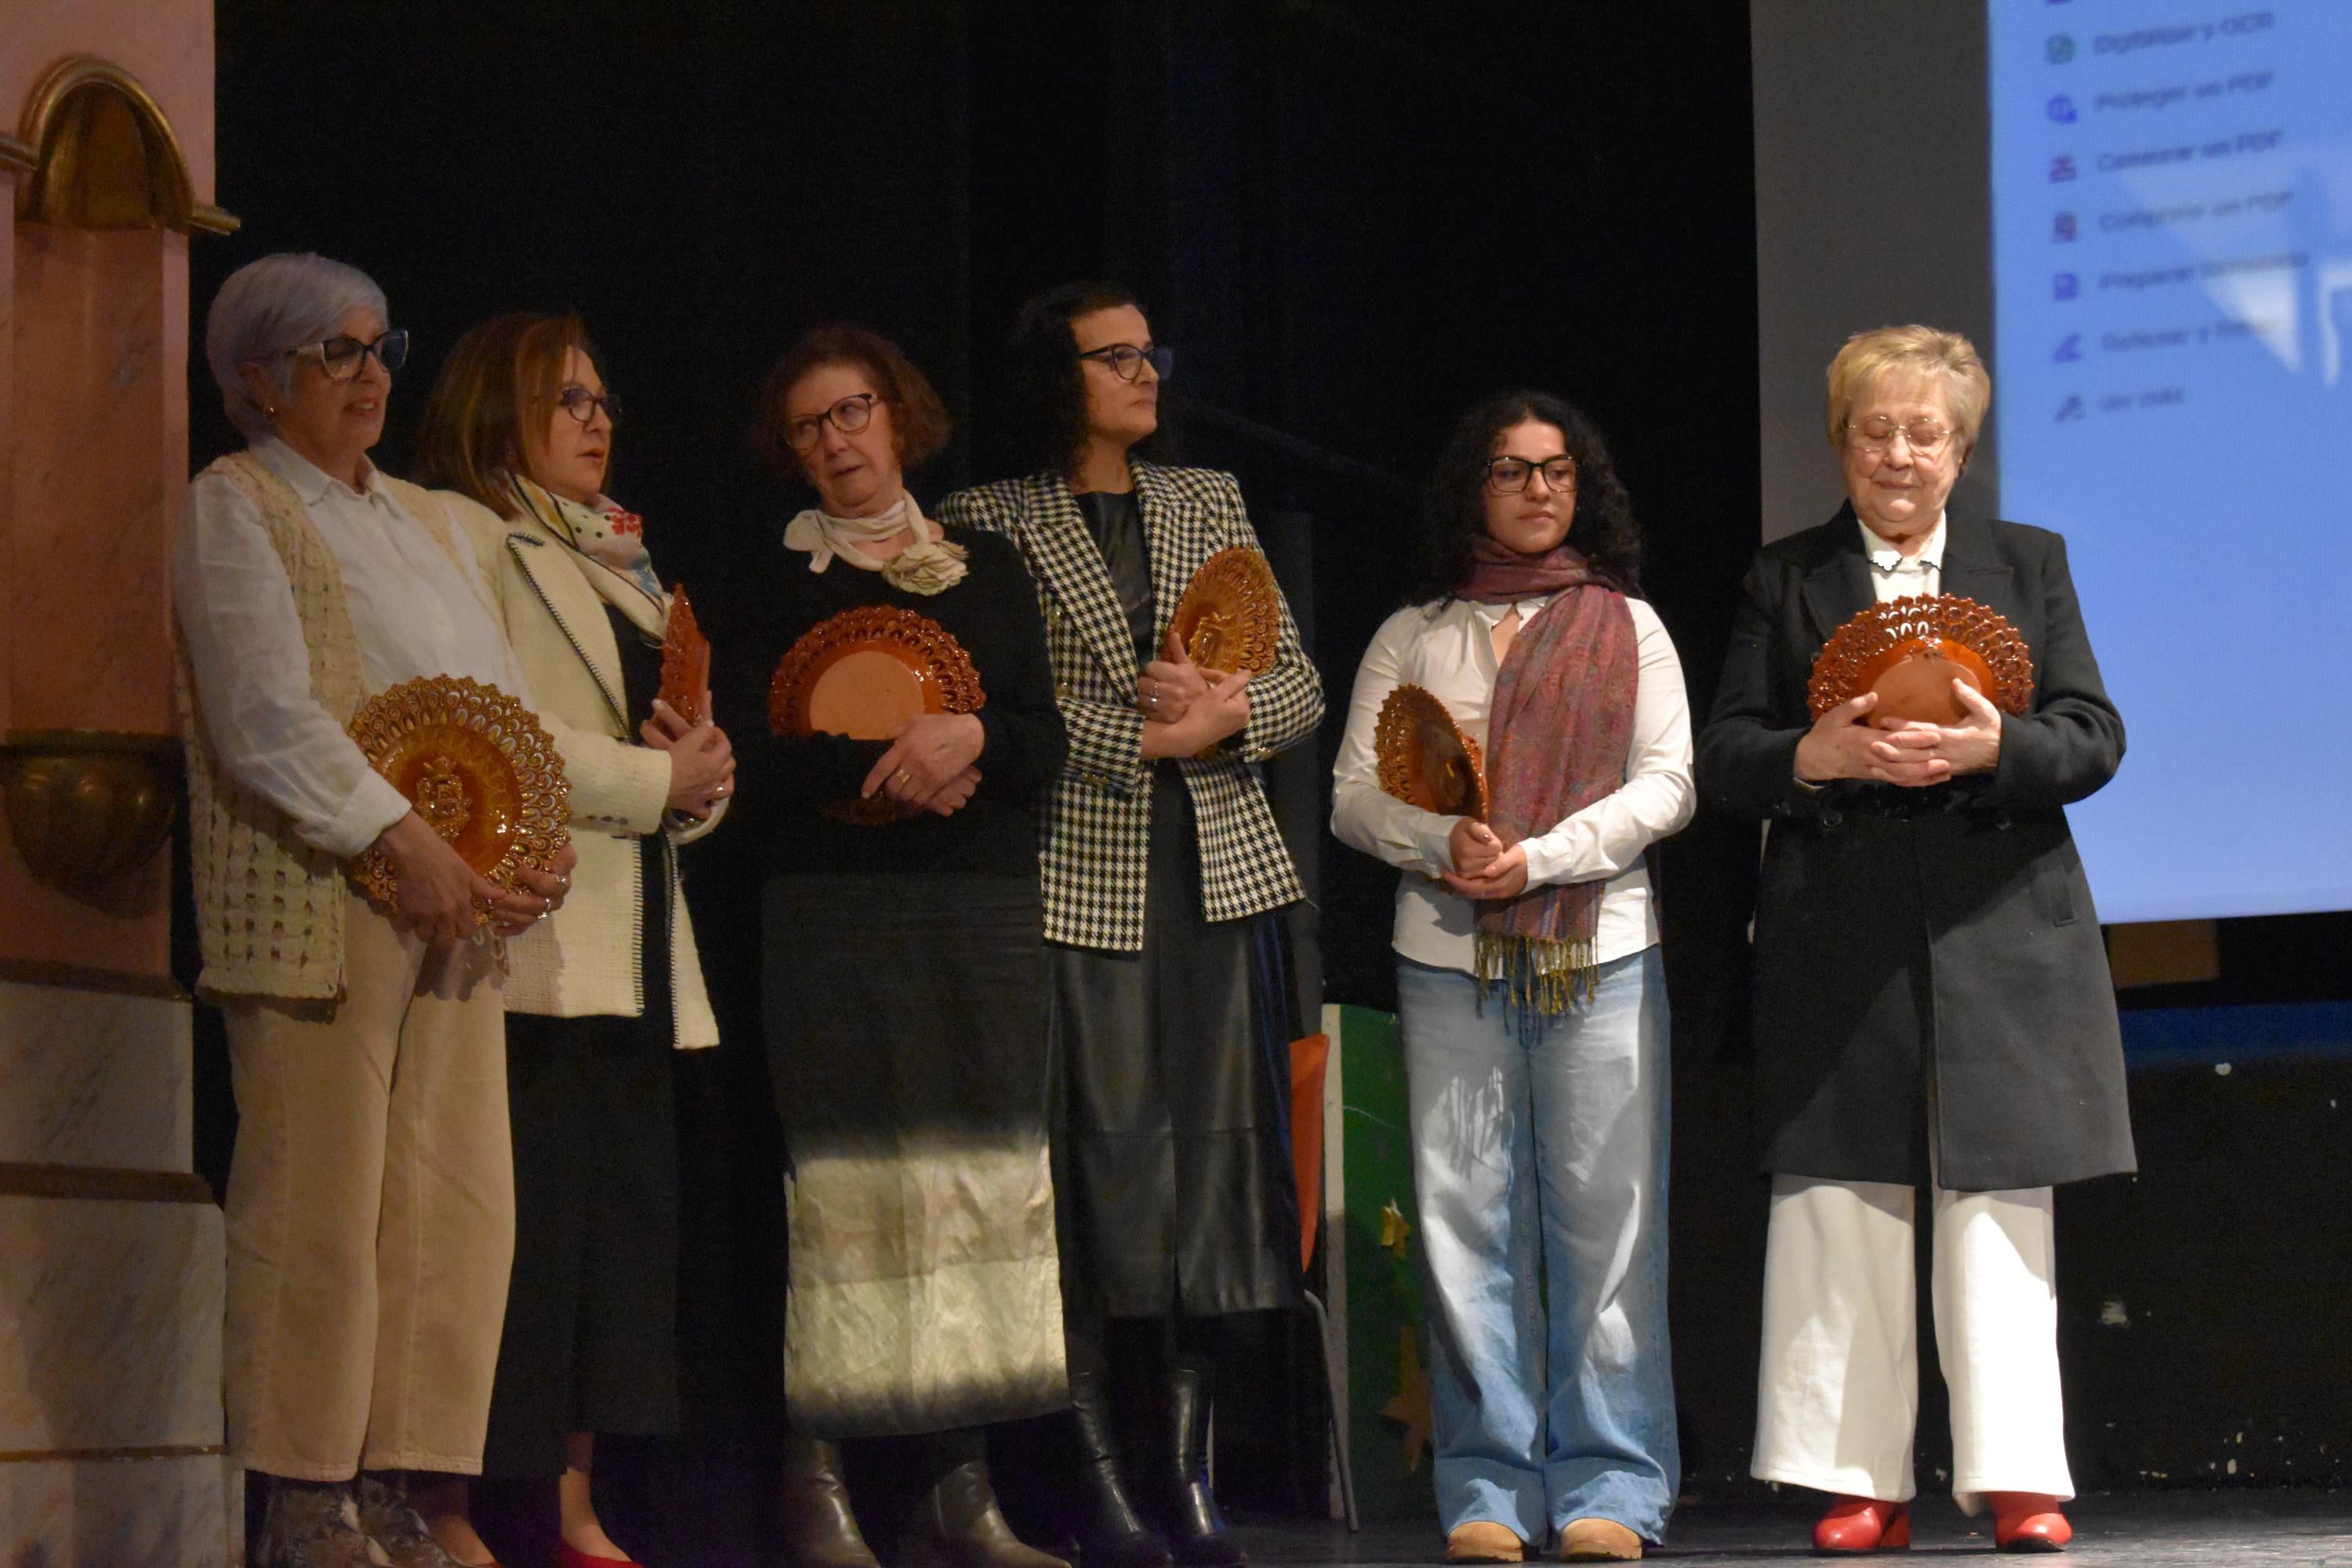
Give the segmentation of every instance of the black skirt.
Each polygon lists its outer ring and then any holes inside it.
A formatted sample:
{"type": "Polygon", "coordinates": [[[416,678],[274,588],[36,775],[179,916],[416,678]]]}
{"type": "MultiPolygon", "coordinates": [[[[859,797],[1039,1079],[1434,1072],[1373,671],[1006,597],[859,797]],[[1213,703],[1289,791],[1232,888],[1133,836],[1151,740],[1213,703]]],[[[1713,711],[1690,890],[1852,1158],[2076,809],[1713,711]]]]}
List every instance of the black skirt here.
{"type": "Polygon", "coordinates": [[[1298,1217],[1286,1136],[1286,1063],[1278,1073],[1253,991],[1255,947],[1265,916],[1211,923],[1202,914],[1197,837],[1190,795],[1173,763],[1155,769],[1144,948],[1134,954],[1052,944],[1062,1091],[1055,1125],[1055,1183],[1063,1241],[1065,1289],[1076,1317],[1208,1316],[1296,1304],[1298,1283],[1298,1217]]]}
{"type": "Polygon", "coordinates": [[[562,1018],[509,1013],[506,1021],[509,1111],[514,1165],[516,1246],[486,1437],[485,1477],[539,1479],[562,1474],[567,1433],[654,1435],[677,1431],[677,1197],[667,843],[652,836],[638,842],[642,897],[644,1007],[640,1016],[562,1018]]]}
{"type": "Polygon", "coordinates": [[[1049,1004],[1038,884],[1025,877],[891,874],[775,877],[764,889],[762,1010],[789,1168],[785,1370],[788,1413],[796,1430],[819,1437],[919,1434],[1040,1415],[1067,1403],[1046,1117],[1050,1081],[1049,1004]]]}

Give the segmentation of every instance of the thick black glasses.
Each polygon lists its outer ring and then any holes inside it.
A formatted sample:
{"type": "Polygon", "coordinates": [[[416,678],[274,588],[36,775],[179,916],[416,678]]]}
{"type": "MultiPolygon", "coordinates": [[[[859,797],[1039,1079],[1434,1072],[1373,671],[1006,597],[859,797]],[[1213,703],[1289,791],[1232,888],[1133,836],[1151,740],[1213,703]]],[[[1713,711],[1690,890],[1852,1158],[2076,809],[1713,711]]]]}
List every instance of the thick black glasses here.
{"type": "Polygon", "coordinates": [[[310,357],[318,362],[324,374],[331,381],[347,382],[356,378],[366,357],[373,353],[388,374],[401,370],[408,355],[410,334],[405,329],[387,331],[370,342],[349,336],[339,336],[286,352],[291,357],[310,357]]]}
{"type": "Polygon", "coordinates": [[[1132,344],[1119,343],[1081,353],[1076,356],[1082,360],[1095,360],[1104,363],[1121,380],[1132,382],[1139,378],[1143,364],[1150,363],[1159,380],[1169,380],[1172,373],[1172,348],[1154,344],[1139,348],[1132,344]]]}
{"type": "Polygon", "coordinates": [[[1577,467],[1575,458],[1564,455],[1540,463],[1520,458],[1498,457],[1488,461],[1485,468],[1485,486],[1496,495],[1517,494],[1528,489],[1536,473],[1540,472],[1551,491],[1574,492],[1577,480],[1577,467]]]}
{"type": "Polygon", "coordinates": [[[622,405],[617,395],[608,389],[601,394],[592,392],[583,385],[573,384],[563,387],[557,396],[557,403],[583,426],[592,424],[600,406],[611,423],[616,426],[622,418],[622,405]]]}
{"type": "Polygon", "coordinates": [[[786,425],[786,440],[794,452],[807,452],[816,445],[822,426],[828,423],[844,435],[856,433],[868,426],[874,405],[881,400],[877,394],[863,393],[843,398],[820,414],[793,420],[786,425]]]}

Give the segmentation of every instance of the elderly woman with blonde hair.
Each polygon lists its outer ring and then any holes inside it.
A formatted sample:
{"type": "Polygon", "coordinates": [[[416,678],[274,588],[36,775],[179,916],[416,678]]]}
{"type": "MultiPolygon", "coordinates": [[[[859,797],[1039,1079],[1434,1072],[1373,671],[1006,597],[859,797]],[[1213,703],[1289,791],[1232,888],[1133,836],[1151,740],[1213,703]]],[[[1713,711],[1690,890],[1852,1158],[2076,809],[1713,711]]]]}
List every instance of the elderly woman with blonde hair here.
{"type": "Polygon", "coordinates": [[[2063,809],[2105,784],[2122,761],[2125,732],[2094,658],[2059,535],[1947,504],[1977,442],[1991,389],[1979,356],[1960,334],[1908,325],[1857,334],[1829,370],[1827,431],[1848,499],[1828,522],[1766,546],[1752,565],[1696,770],[1703,798],[1769,826],[1755,918],[1755,1028],[1764,1166],[1772,1175],[1754,1475],[1833,1494],[1814,1541],[1827,1553],[1907,1545],[1917,1395],[1913,1247],[1918,1189],[1932,1194],[1934,1317],[1951,1407],[1955,1497],[1969,1514],[1990,1506],[2003,1550],[2058,1551],[2072,1535],[2059,1505],[2071,1496],[2057,1358],[2053,1186],[2134,1169],[2116,1012],[2097,919],[2063,809]],[[1938,594],[1969,599],[2007,619],[2031,650],[2031,694],[2009,711],[1956,678],[1957,722],[1895,721],[1869,691],[1811,716],[1807,686],[1816,655],[1843,624],[1877,603],[1938,594]]]}
{"type": "Polygon", "coordinates": [[[407,1497],[410,1476],[478,1471],[514,1232],[499,963],[485,934],[518,935],[562,901],[573,853],[511,893],[479,877],[370,763],[344,728],[369,696],[414,677],[466,676],[531,703],[467,545],[436,497],[381,474],[369,460],[407,343],[375,282],[355,268],[315,255],[278,254],[240,268],[218,290],[206,325],[206,356],[228,412],[250,445],[214,463],[189,486],[173,563],[188,766],[200,993],[224,1012],[239,1122],[227,1195],[226,1410],[232,1461],[271,1479],[267,1520],[251,1558],[261,1568],[448,1568],[407,1497]],[[347,862],[373,847],[397,871],[394,905],[372,903],[347,875],[347,862]]]}

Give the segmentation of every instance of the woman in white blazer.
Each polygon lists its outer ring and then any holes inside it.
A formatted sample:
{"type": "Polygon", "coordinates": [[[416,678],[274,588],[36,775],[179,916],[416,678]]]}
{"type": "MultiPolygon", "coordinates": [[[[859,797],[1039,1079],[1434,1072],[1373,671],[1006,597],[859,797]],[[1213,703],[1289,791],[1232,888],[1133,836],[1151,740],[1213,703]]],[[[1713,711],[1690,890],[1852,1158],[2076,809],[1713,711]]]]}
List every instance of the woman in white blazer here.
{"type": "MultiPolygon", "coordinates": [[[[675,1117],[670,1051],[715,1046],[718,1037],[679,880],[676,847],[714,827],[734,786],[728,738],[707,719],[691,724],[658,699],[663,639],[673,601],[652,569],[640,521],[602,494],[617,410],[577,319],[512,313],[478,325],[454,344],[425,411],[419,477],[441,489],[471,536],[502,620],[566,763],[580,861],[566,910],[510,945],[507,1063],[517,1188],[517,1244],[483,1462],[486,1479],[557,1479],[562,1568],[629,1563],[598,1523],[590,1488],[594,1433],[672,1433],[677,1428],[675,1117]]],[[[493,1561],[459,1502],[435,1521],[445,1548],[464,1563],[493,1561]]]]}

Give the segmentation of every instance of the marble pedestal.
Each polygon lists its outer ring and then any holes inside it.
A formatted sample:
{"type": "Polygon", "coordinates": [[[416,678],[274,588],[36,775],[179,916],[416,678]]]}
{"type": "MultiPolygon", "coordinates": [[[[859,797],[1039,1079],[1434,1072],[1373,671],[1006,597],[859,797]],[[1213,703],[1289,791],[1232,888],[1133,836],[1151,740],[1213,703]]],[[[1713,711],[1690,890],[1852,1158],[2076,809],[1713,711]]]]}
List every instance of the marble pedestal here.
{"type": "Polygon", "coordinates": [[[167,1564],[225,1568],[242,1563],[242,1484],[223,1456],[221,1327],[224,1271],[223,1216],[191,1168],[191,1005],[184,999],[0,979],[0,1564],[167,1564]]]}

